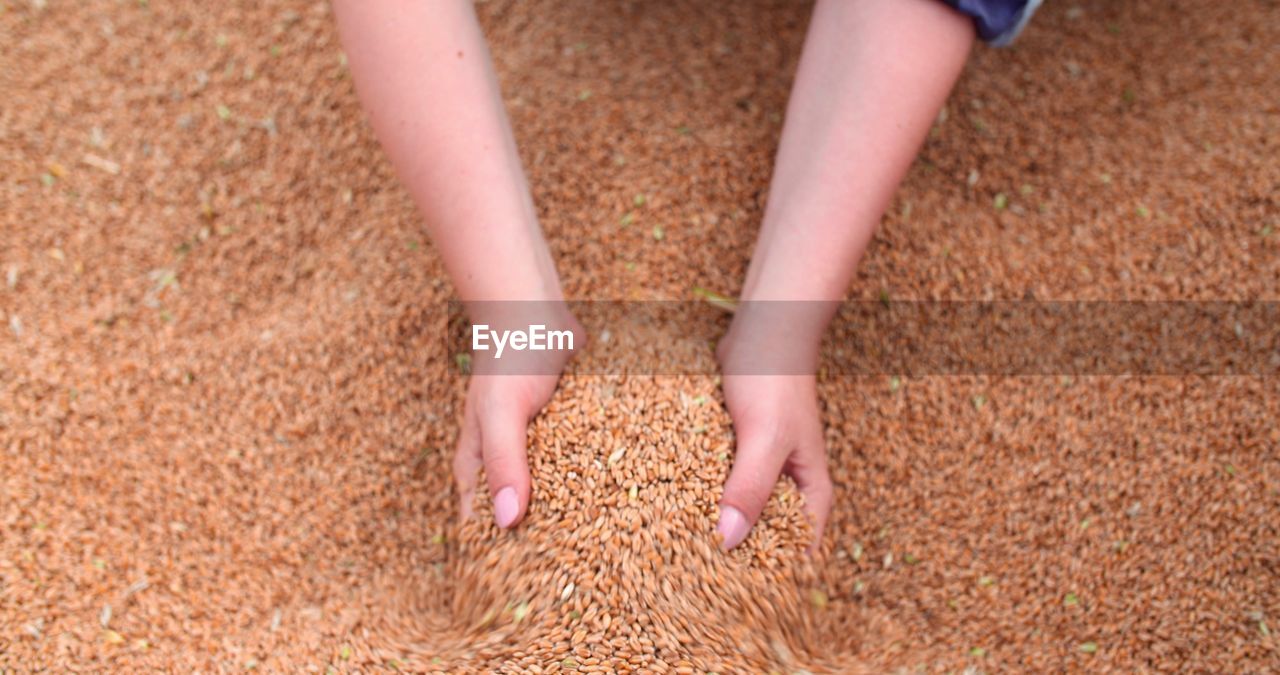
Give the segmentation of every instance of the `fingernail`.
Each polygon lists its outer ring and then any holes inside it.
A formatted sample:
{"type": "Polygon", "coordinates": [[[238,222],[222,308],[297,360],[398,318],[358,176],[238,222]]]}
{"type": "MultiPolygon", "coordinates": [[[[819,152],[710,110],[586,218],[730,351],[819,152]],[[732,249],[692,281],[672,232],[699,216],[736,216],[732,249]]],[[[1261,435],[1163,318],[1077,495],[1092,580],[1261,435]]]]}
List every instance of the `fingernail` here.
{"type": "Polygon", "coordinates": [[[518,499],[516,491],[513,487],[505,487],[498,492],[493,499],[495,519],[499,527],[508,528],[515,523],[519,510],[518,499]]]}
{"type": "Polygon", "coordinates": [[[750,529],[750,525],[743,513],[732,506],[722,506],[717,530],[723,539],[722,550],[729,550],[735,547],[745,539],[750,529]]]}

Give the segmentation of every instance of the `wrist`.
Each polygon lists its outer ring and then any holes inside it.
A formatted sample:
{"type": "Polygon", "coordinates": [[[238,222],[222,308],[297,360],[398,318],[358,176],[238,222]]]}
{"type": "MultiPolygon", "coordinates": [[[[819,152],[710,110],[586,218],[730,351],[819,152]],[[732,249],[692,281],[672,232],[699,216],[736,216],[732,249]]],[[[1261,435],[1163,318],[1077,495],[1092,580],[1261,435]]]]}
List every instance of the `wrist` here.
{"type": "Polygon", "coordinates": [[[564,295],[559,278],[545,244],[541,239],[529,238],[526,243],[513,248],[509,238],[503,246],[497,246],[484,250],[467,249],[459,255],[450,257],[446,249],[446,266],[459,296],[466,305],[501,302],[536,302],[551,305],[564,303],[564,295]]]}
{"type": "Polygon", "coordinates": [[[815,373],[825,329],[836,306],[835,302],[812,301],[751,301],[739,303],[730,327],[717,346],[717,359],[725,375],[751,374],[756,375],[811,375],[815,373]]]}
{"type": "Polygon", "coordinates": [[[513,300],[509,301],[474,301],[463,303],[470,325],[468,335],[472,373],[479,375],[559,375],[573,356],[586,345],[587,333],[564,299],[542,301],[513,300]]]}

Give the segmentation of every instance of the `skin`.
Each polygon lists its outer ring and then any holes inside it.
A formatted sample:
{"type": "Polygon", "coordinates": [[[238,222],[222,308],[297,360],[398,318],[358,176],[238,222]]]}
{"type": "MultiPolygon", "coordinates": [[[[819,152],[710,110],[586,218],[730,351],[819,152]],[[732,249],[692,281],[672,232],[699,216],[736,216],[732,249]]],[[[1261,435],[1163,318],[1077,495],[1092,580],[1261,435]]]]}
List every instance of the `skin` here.
{"type": "MultiPolygon", "coordinates": [[[[427,230],[474,322],[480,324],[484,301],[514,300],[537,301],[550,309],[559,306],[560,315],[546,319],[547,325],[577,325],[564,306],[560,281],[539,225],[488,51],[471,3],[467,0],[411,1],[335,0],[334,6],[340,33],[359,94],[375,132],[423,216],[427,230]]],[[[506,528],[520,521],[526,511],[531,489],[525,449],[528,422],[549,401],[559,377],[544,375],[480,375],[471,377],[454,465],[464,518],[470,516],[479,468],[484,466],[492,496],[510,488],[514,493],[514,509],[504,510],[498,523],[506,528]]]]}
{"type": "MultiPolygon", "coordinates": [[[[802,353],[812,369],[822,337],[884,212],[963,67],[975,36],[972,21],[935,0],[819,0],[815,6],[790,99],[762,225],[740,298],[745,301],[813,300],[798,322],[754,321],[747,315],[737,316],[719,349],[721,364],[728,364],[752,342],[783,344],[802,353]]],[[[721,504],[720,531],[728,548],[738,545],[758,518],[780,472],[791,475],[806,498],[819,542],[833,501],[814,375],[740,375],[725,367],[723,388],[738,440],[735,460],[721,504]]]]}
{"type": "MultiPolygon", "coordinates": [[[[817,0],[788,109],[763,223],[744,285],[742,300],[829,300],[779,334],[778,324],[739,313],[719,348],[725,396],[738,441],[734,465],[726,485],[718,528],[728,549],[748,535],[781,473],[793,476],[804,493],[820,539],[833,500],[814,375],[754,375],[738,372],[761,341],[784,342],[813,365],[823,333],[884,211],[960,71],[975,37],[971,21],[934,0],[817,0]]],[[[564,306],[560,282],[538,222],[486,45],[470,0],[334,1],[338,24],[357,89],[378,138],[423,215],[429,233],[474,323],[480,323],[488,300],[534,300],[548,313],[547,322],[580,327],[564,306]]],[[[479,467],[484,467],[499,526],[512,528],[526,513],[531,489],[525,448],[528,422],[552,397],[559,375],[476,375],[471,377],[454,465],[463,516],[470,516],[479,467]]],[[[551,370],[559,373],[572,354],[562,354],[551,370]]]]}

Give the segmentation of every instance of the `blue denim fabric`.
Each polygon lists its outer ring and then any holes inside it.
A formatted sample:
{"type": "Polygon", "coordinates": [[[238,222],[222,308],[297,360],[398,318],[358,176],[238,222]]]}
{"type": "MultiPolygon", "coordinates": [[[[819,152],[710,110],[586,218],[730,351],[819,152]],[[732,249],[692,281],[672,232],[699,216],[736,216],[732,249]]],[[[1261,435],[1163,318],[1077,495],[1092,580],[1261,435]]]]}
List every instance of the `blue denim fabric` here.
{"type": "Polygon", "coordinates": [[[1043,0],[942,0],[948,5],[960,12],[973,18],[979,37],[994,46],[1005,46],[1012,42],[1025,26],[1043,0]]]}

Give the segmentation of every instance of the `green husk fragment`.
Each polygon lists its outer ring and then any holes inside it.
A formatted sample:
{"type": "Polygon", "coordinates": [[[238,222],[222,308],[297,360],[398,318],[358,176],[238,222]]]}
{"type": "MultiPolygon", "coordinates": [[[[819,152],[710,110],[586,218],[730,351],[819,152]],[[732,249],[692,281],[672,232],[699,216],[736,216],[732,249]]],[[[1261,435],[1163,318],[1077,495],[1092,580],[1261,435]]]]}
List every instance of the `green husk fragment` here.
{"type": "Polygon", "coordinates": [[[715,292],[711,291],[699,286],[695,286],[692,290],[693,295],[697,298],[705,301],[709,304],[727,312],[732,313],[736,311],[737,307],[737,301],[733,299],[715,292]]]}

